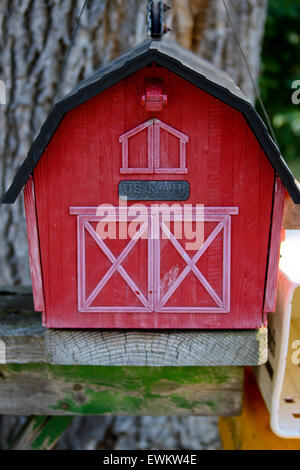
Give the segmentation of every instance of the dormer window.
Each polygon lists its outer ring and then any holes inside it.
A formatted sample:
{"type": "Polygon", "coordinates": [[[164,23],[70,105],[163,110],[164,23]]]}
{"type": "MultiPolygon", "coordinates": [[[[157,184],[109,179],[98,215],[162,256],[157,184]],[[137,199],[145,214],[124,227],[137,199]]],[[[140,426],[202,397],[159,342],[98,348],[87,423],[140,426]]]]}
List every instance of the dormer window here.
{"type": "Polygon", "coordinates": [[[122,166],[119,173],[126,174],[185,174],[189,171],[186,166],[186,145],[189,141],[189,137],[165,123],[156,118],[152,118],[120,136],[119,141],[122,145],[122,166]]]}

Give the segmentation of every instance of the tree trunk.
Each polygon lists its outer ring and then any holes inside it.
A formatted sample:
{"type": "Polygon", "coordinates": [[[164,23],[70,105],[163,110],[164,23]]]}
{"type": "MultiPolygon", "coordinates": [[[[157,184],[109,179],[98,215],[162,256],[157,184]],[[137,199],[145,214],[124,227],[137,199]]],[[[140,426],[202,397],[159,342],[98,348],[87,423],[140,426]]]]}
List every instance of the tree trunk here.
{"type": "MultiPolygon", "coordinates": [[[[1,33],[0,50],[0,79],[6,83],[6,104],[0,104],[0,125],[1,133],[0,154],[1,194],[8,188],[19,165],[25,158],[32,143],[49,112],[55,91],[58,96],[66,93],[77,83],[91,74],[96,68],[108,62],[147,38],[145,20],[146,0],[89,0],[80,21],[80,26],[68,59],[62,82],[58,83],[61,69],[73,36],[76,19],[83,5],[83,0],[1,0],[0,13],[0,29],[1,33]]],[[[172,30],[167,36],[197,53],[229,73],[250,99],[254,98],[253,87],[238,46],[232,33],[222,0],[168,0],[169,5],[173,8],[168,13],[167,24],[172,30]]],[[[26,230],[22,196],[13,206],[1,206],[0,217],[0,284],[30,284],[28,261],[26,230]]],[[[255,79],[259,72],[261,42],[263,33],[267,0],[226,0],[231,6],[232,17],[255,79]]],[[[153,426],[146,420],[142,421],[148,429],[153,426]]],[[[179,426],[182,430],[185,420],[179,426]]]]}

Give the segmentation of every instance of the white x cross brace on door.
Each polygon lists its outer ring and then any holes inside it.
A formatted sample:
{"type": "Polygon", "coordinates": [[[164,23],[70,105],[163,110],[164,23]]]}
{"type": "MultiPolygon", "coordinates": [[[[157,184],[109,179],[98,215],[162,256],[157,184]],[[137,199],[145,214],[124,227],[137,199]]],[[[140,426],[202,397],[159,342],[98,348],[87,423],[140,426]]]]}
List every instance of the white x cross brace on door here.
{"type": "MultiPolygon", "coordinates": [[[[175,237],[169,227],[170,215],[166,218],[160,209],[146,208],[138,217],[139,227],[118,256],[116,257],[91,224],[103,220],[103,206],[101,216],[97,207],[70,207],[70,215],[77,215],[77,256],[78,310],[82,312],[113,312],[202,313],[226,313],[230,311],[230,271],[231,249],[231,216],[238,214],[238,207],[205,207],[200,217],[193,211],[187,216],[190,221],[217,222],[216,226],[192,257],[188,253],[175,237]],[[222,285],[222,295],[218,294],[196,264],[221,233],[223,234],[222,285]],[[166,305],[187,276],[191,271],[214,302],[214,306],[201,306],[201,295],[196,306],[170,306],[166,305]],[[86,293],[86,271],[85,238],[87,234],[91,236],[97,246],[110,262],[110,267],[99,280],[90,293],[86,293]],[[161,294],[161,247],[162,237],[167,238],[184,261],[186,265],[169,287],[165,293],[161,294]],[[129,272],[124,268],[123,263],[138,241],[143,238],[147,238],[147,258],[142,262],[148,265],[148,291],[143,293],[129,272]],[[101,305],[101,292],[117,271],[138,300],[138,305],[119,306],[115,305],[101,305]],[[94,305],[97,297],[99,303],[94,305]]],[[[130,214],[130,207],[115,207],[113,212],[108,216],[109,211],[106,212],[105,221],[118,222],[126,220],[130,223],[136,219],[136,215],[130,214]]]]}

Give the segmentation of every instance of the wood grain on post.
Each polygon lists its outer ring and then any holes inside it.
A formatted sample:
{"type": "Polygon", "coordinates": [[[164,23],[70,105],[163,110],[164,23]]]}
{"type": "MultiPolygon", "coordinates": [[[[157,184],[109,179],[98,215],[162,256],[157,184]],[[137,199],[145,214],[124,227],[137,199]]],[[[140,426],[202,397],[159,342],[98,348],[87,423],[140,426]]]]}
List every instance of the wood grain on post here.
{"type": "Polygon", "coordinates": [[[46,336],[46,353],[48,362],[55,364],[75,364],[129,366],[224,366],[234,365],[238,366],[263,364],[267,359],[267,328],[262,328],[258,330],[234,330],[170,331],[134,331],[106,330],[102,331],[76,330],[48,330],[46,336]]]}
{"type": "Polygon", "coordinates": [[[117,367],[95,366],[56,366],[45,364],[10,364],[0,366],[0,414],[29,415],[102,415],[107,414],[137,416],[197,415],[218,416],[238,415],[241,411],[243,382],[243,368],[239,367],[117,367]]]}
{"type": "Polygon", "coordinates": [[[41,415],[107,414],[130,415],[210,415],[229,416],[239,414],[241,410],[243,381],[243,367],[223,367],[221,364],[259,363],[266,360],[266,328],[259,331],[217,331],[182,331],[178,332],[154,331],[145,332],[133,331],[47,331],[41,326],[41,315],[33,311],[33,300],[30,288],[1,288],[0,293],[0,339],[6,344],[6,364],[0,365],[0,414],[41,415]],[[64,364],[69,360],[69,365],[47,365],[47,360],[60,361],[64,364]],[[220,362],[219,366],[206,367],[216,361],[220,362]],[[83,363],[99,365],[79,365],[83,363]]]}
{"type": "Polygon", "coordinates": [[[72,330],[46,329],[41,326],[41,315],[33,311],[33,306],[31,290],[22,288],[4,290],[0,296],[0,339],[6,344],[6,363],[16,363],[20,364],[48,362],[54,364],[63,365],[136,366],[238,366],[263,364],[267,359],[267,328],[256,330],[168,330],[144,331],[132,330],[128,331],[120,330],[72,330]]]}

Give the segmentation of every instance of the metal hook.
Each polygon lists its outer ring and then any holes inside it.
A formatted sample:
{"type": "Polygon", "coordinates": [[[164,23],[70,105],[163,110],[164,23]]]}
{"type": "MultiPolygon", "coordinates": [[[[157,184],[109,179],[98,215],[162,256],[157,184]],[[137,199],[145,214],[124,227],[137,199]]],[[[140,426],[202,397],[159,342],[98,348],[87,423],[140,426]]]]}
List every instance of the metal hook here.
{"type": "Polygon", "coordinates": [[[170,30],[165,23],[165,12],[171,8],[160,0],[148,0],[147,9],[147,19],[148,35],[152,38],[159,39],[166,33],[170,30]]]}

